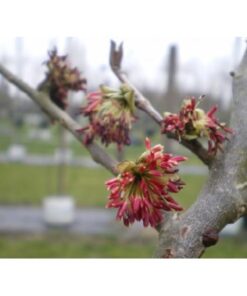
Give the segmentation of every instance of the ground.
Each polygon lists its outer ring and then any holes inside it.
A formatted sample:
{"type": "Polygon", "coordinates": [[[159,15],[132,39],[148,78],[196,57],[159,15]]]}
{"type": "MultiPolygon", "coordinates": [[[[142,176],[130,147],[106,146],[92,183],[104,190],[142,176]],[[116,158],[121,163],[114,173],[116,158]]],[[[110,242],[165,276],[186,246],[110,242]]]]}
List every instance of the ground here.
{"type": "MultiPolygon", "coordinates": [[[[35,234],[13,233],[0,233],[0,257],[18,258],[33,257],[47,257],[51,258],[64,257],[77,257],[84,258],[91,257],[104,258],[108,257],[133,258],[149,258],[153,256],[157,241],[157,235],[143,229],[142,231],[130,236],[123,235],[122,231],[108,235],[91,235],[53,232],[35,234]]],[[[27,165],[20,163],[0,163],[0,207],[6,205],[41,206],[43,197],[57,193],[57,183],[58,167],[53,165],[27,165]]],[[[105,205],[107,201],[107,193],[104,182],[113,176],[102,167],[87,168],[80,166],[67,166],[66,171],[66,193],[74,197],[78,207],[85,209],[88,207],[101,209],[107,212],[105,205]]],[[[223,237],[216,246],[209,248],[203,258],[238,258],[247,257],[247,234],[243,233],[237,237],[227,238],[223,237]]],[[[58,143],[56,126],[51,127],[52,140],[48,141],[28,139],[29,127],[23,126],[18,132],[19,143],[25,145],[27,152],[32,154],[53,155],[58,143]]],[[[206,179],[206,174],[200,174],[194,172],[181,175],[186,184],[185,188],[176,196],[176,200],[180,202],[185,209],[190,206],[201,189],[206,179]]],[[[1,122],[1,128],[8,131],[1,137],[0,146],[0,154],[6,152],[15,137],[9,136],[11,130],[16,133],[6,122],[1,122]]],[[[137,145],[126,150],[125,158],[135,160],[143,151],[143,145],[137,145]]],[[[74,156],[88,157],[86,150],[76,141],[72,140],[70,146],[74,156]]],[[[203,168],[200,162],[195,156],[189,155],[188,165],[203,168]]],[[[116,154],[116,148],[110,147],[111,154],[116,154]]],[[[158,136],[153,138],[154,144],[159,142],[158,136]]],[[[189,153],[182,149],[179,154],[189,153]]],[[[112,223],[120,223],[113,219],[112,223]]]]}

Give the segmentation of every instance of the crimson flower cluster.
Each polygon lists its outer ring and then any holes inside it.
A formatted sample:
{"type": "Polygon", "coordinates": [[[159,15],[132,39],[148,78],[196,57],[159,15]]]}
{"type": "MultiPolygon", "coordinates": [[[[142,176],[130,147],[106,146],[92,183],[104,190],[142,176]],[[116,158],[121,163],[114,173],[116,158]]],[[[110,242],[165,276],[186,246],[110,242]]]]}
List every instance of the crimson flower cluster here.
{"type": "Polygon", "coordinates": [[[173,210],[177,211],[181,211],[182,207],[174,200],[170,194],[179,192],[183,188],[184,183],[177,174],[178,170],[178,164],[187,159],[182,156],[174,156],[170,154],[164,153],[164,147],[160,145],[151,146],[150,140],[146,137],[146,150],[135,162],[131,161],[124,161],[118,165],[119,175],[115,178],[111,179],[106,182],[107,189],[110,191],[109,200],[107,204],[107,208],[118,208],[117,219],[121,220],[127,226],[136,220],[138,221],[142,220],[145,227],[149,225],[153,227],[157,226],[162,220],[162,210],[169,211],[173,210]]]}
{"type": "Polygon", "coordinates": [[[67,98],[68,100],[68,93],[71,89],[71,91],[81,91],[79,90],[86,91],[86,82],[87,82],[85,78],[80,76],[80,71],[76,68],[71,68],[68,63],[67,55],[59,56],[57,54],[57,50],[55,49],[49,52],[48,51],[49,59],[45,63],[48,69],[46,75],[45,84],[48,90],[50,97],[54,103],[62,109],[66,109],[68,103],[67,98]]]}
{"type": "Polygon", "coordinates": [[[84,134],[84,143],[89,144],[96,137],[100,138],[102,143],[107,146],[111,143],[116,143],[119,149],[121,149],[123,145],[130,145],[130,138],[129,133],[133,123],[136,119],[134,112],[135,108],[134,97],[134,92],[126,85],[124,84],[120,86],[119,90],[115,90],[106,86],[100,86],[100,90],[95,92],[89,93],[87,97],[88,102],[86,106],[81,109],[81,113],[85,116],[89,118],[89,125],[77,131],[84,134]]]}
{"type": "Polygon", "coordinates": [[[216,154],[218,150],[222,150],[222,145],[225,140],[228,140],[226,133],[232,133],[232,130],[230,128],[226,127],[224,123],[220,123],[215,116],[218,107],[214,106],[206,113],[201,109],[197,107],[200,102],[200,98],[197,103],[195,97],[193,97],[185,100],[184,101],[181,108],[179,114],[174,114],[166,112],[162,124],[161,133],[174,133],[179,140],[184,139],[189,140],[193,140],[199,138],[207,138],[208,142],[208,153],[214,155],[216,154]]]}

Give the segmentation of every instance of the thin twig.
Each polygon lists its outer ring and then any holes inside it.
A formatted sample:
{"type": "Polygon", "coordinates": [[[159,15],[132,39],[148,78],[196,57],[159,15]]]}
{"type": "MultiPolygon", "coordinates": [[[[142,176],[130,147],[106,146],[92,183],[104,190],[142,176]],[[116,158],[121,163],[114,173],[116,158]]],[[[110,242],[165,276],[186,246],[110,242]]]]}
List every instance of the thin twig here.
{"type": "MultiPolygon", "coordinates": [[[[83,135],[82,135],[76,131],[81,129],[81,127],[73,118],[54,104],[46,93],[38,91],[29,86],[26,82],[23,81],[0,64],[0,73],[11,83],[30,97],[33,101],[37,103],[44,112],[51,118],[59,122],[65,128],[72,133],[79,142],[83,144],[83,135]]],[[[95,143],[91,143],[87,145],[84,145],[91,155],[91,156],[95,161],[103,166],[115,175],[118,173],[116,167],[117,161],[112,158],[106,151],[95,143]]]]}
{"type": "MultiPolygon", "coordinates": [[[[109,60],[111,68],[113,72],[120,81],[121,82],[127,84],[130,88],[134,90],[135,94],[136,106],[142,110],[146,113],[159,125],[161,125],[163,118],[161,114],[154,108],[149,100],[143,96],[143,95],[129,80],[126,74],[121,68],[121,64],[123,56],[123,46],[122,42],[118,48],[117,47],[115,41],[111,41],[110,50],[110,55],[109,60]]],[[[192,152],[197,155],[200,160],[207,166],[211,166],[213,159],[208,153],[206,149],[203,147],[199,141],[195,140],[191,141],[183,140],[182,139],[181,144],[187,148],[192,152]]],[[[167,137],[177,140],[173,134],[167,134],[167,137]]]]}

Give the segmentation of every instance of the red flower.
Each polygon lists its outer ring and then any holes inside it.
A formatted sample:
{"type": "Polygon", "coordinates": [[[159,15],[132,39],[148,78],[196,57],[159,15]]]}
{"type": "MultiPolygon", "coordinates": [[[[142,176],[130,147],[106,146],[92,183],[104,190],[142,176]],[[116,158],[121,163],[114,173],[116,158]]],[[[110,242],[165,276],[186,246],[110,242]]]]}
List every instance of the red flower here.
{"type": "Polygon", "coordinates": [[[49,52],[49,60],[45,62],[48,69],[45,81],[42,83],[41,88],[45,85],[53,102],[62,109],[66,108],[68,103],[67,100],[69,90],[76,91],[86,91],[86,79],[80,76],[80,71],[76,68],[70,68],[67,59],[67,55],[61,56],[57,56],[57,50],[55,49],[49,52]]]}
{"type": "Polygon", "coordinates": [[[130,161],[124,161],[118,165],[119,176],[106,182],[107,188],[110,192],[109,200],[106,207],[118,208],[117,219],[122,219],[126,226],[133,223],[136,219],[138,221],[142,220],[145,227],[149,225],[154,227],[162,221],[162,210],[169,211],[173,210],[177,211],[181,211],[182,207],[171,197],[170,193],[177,193],[183,188],[184,184],[177,174],[178,170],[177,167],[180,162],[186,160],[186,158],[182,156],[173,156],[170,154],[164,153],[164,146],[158,145],[151,147],[149,138],[146,139],[146,151],[138,158],[136,162],[130,161]]]}
{"type": "Polygon", "coordinates": [[[217,106],[213,106],[206,114],[203,109],[197,108],[200,102],[200,98],[197,103],[194,97],[191,98],[184,101],[179,114],[165,113],[165,117],[162,124],[161,133],[174,133],[179,140],[183,139],[190,140],[201,138],[208,138],[208,152],[211,154],[216,154],[218,150],[222,150],[222,145],[224,141],[228,139],[225,133],[232,133],[232,129],[225,127],[225,123],[220,123],[214,115],[217,110],[217,106]]]}
{"type": "Polygon", "coordinates": [[[81,109],[81,113],[85,116],[89,117],[89,125],[77,131],[84,134],[84,143],[87,144],[91,142],[95,137],[99,137],[102,143],[107,146],[111,143],[116,143],[120,149],[124,145],[130,145],[130,140],[129,133],[133,122],[135,121],[134,110],[134,92],[125,85],[123,85],[117,91],[105,86],[100,86],[100,91],[92,92],[87,96],[88,104],[81,109]]]}

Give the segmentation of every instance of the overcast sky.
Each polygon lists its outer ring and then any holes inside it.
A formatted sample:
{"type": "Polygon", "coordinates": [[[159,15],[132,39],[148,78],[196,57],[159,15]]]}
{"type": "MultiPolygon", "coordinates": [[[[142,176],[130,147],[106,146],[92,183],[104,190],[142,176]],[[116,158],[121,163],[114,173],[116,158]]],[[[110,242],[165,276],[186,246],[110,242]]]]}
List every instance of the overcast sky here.
{"type": "MultiPolygon", "coordinates": [[[[132,0],[93,0],[47,1],[8,0],[7,3],[1,4],[1,21],[0,58],[16,57],[16,49],[13,37],[24,36],[23,51],[23,56],[28,59],[37,61],[36,69],[38,74],[38,66],[46,57],[48,47],[53,43],[57,43],[59,51],[64,51],[66,36],[74,36],[85,51],[87,63],[92,70],[103,64],[107,68],[109,45],[109,40],[124,41],[125,51],[125,64],[126,68],[134,67],[136,72],[133,79],[151,86],[157,85],[162,88],[163,78],[160,74],[165,64],[165,57],[167,53],[167,49],[170,44],[177,44],[179,48],[179,60],[183,73],[181,79],[189,85],[200,83],[202,88],[208,87],[205,76],[210,76],[213,70],[221,65],[223,70],[229,72],[239,60],[244,48],[244,37],[237,50],[234,46],[235,38],[232,29],[241,19],[245,19],[244,10],[238,4],[239,0],[226,2],[196,1],[190,0],[184,1],[144,0],[140,1],[132,0]],[[196,65],[194,73],[190,73],[192,64],[196,65]],[[233,11],[238,6],[238,15],[233,11]],[[193,74],[197,79],[193,79],[193,74]]],[[[25,79],[32,83],[36,83],[35,76],[30,73],[34,69],[27,63],[30,69],[25,71],[25,79]]],[[[13,72],[15,67],[14,62],[10,66],[13,72]]],[[[105,71],[106,76],[111,74],[105,71]]]]}

